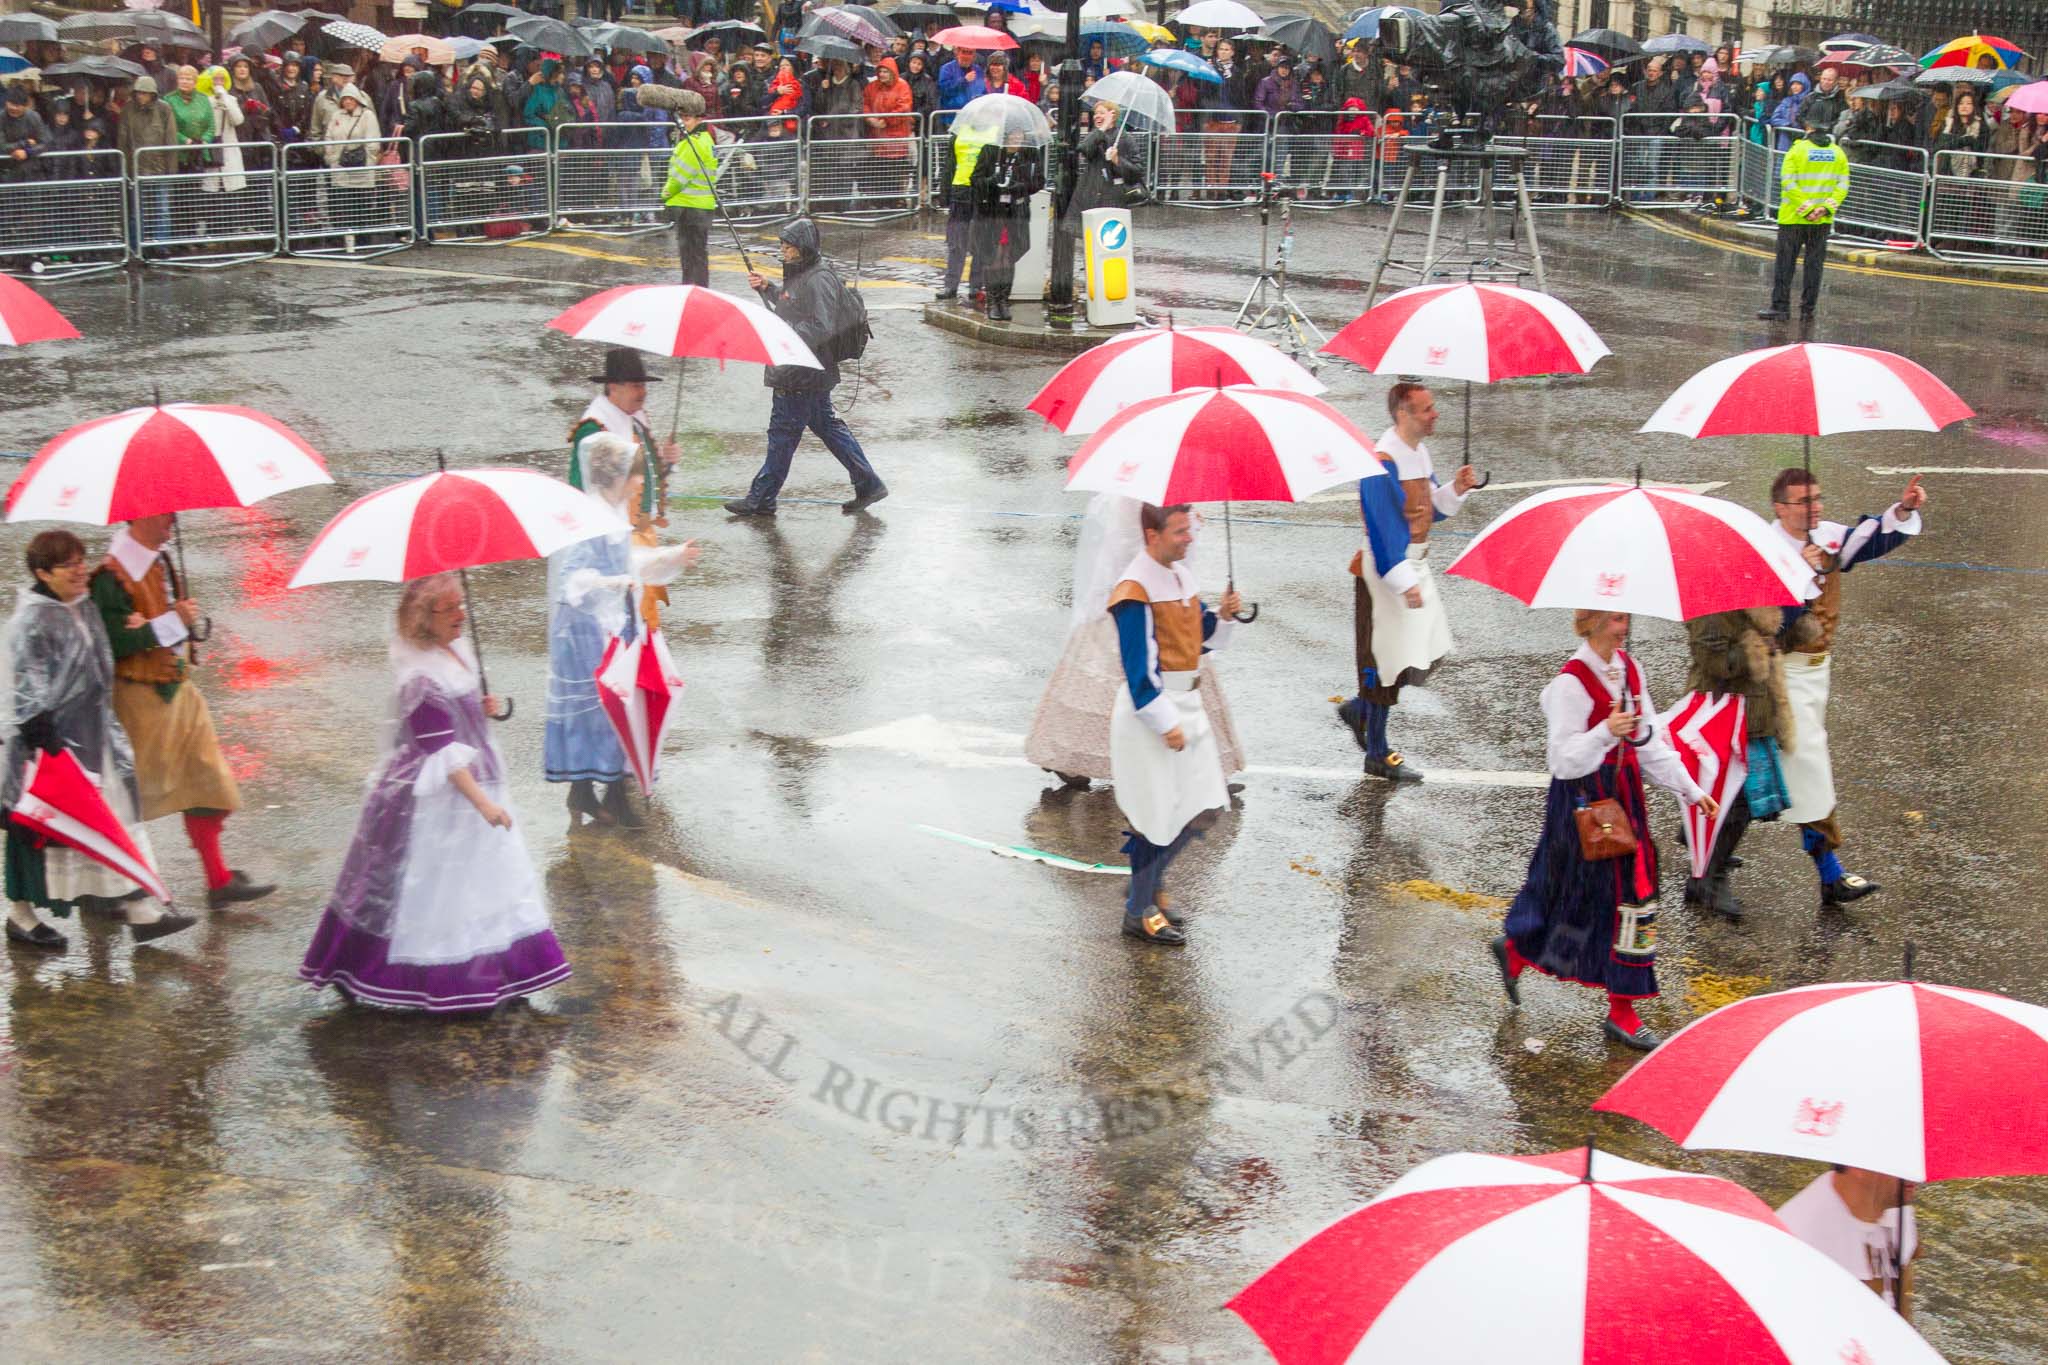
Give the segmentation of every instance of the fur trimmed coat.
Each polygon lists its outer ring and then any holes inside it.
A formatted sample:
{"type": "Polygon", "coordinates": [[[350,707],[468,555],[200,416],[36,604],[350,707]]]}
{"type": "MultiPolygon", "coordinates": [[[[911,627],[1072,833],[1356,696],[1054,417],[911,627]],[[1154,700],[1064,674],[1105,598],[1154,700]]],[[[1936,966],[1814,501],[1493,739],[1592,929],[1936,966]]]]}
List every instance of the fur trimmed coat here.
{"type": "MultiPolygon", "coordinates": [[[[1775,738],[1782,752],[1794,750],[1794,726],[1786,692],[1784,665],[1779,644],[1784,614],[1780,608],[1764,607],[1713,614],[1686,622],[1692,659],[1687,686],[1701,692],[1742,695],[1745,699],[1749,739],[1775,738]]],[[[1818,634],[1818,624],[1803,617],[1793,623],[1788,647],[1805,648],[1813,642],[1804,637],[1818,634]]]]}

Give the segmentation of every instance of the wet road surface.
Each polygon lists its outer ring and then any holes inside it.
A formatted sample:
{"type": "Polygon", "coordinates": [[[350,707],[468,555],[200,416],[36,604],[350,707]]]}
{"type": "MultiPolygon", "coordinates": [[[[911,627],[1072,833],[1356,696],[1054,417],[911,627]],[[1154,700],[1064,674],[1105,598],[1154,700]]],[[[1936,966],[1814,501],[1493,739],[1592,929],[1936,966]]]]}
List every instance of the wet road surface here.
{"type": "MultiPolygon", "coordinates": [[[[1397,792],[1366,782],[1328,703],[1349,687],[1355,503],[1250,508],[1235,527],[1239,583],[1265,610],[1220,664],[1253,768],[1239,805],[1174,868],[1194,942],[1171,955],[1117,937],[1121,879],[990,856],[931,830],[1117,865],[1121,825],[1110,792],[1067,793],[1021,760],[1018,741],[1063,643],[1078,497],[1059,491],[1070,443],[1021,410],[1054,362],[943,337],[918,321],[943,243],[913,223],[865,233],[827,226],[827,253],[866,262],[877,340],[837,399],[895,494],[867,517],[842,517],[839,467],[808,441],[775,522],[739,524],[693,493],[733,496],[758,463],[768,397],[754,368],[687,367],[672,531],[705,545],[667,620],[689,686],[648,831],[569,833],[560,790],[539,781],[545,654],[544,567],[514,564],[472,575],[491,682],[522,705],[498,734],[574,979],[484,1021],[356,1014],[293,976],[346,846],[387,703],[388,586],[283,587],[311,534],[350,498],[433,463],[521,462],[556,471],[600,354],[541,326],[595,287],[666,279],[662,240],[567,236],[509,248],[415,250],[369,266],[279,262],[202,275],[154,271],[52,288],[88,340],[5,355],[6,447],[32,449],[71,423],[163,396],[249,404],[281,417],[327,454],[340,486],[188,518],[192,583],[217,623],[200,676],[248,803],[227,827],[230,861],[283,883],[273,899],[145,949],[89,919],[59,960],[10,951],[0,966],[0,1303],[13,1359],[700,1359],[1237,1360],[1260,1350],[1222,1302],[1293,1245],[1432,1154],[1601,1144],[1638,1159],[1729,1175],[1779,1203],[1814,1171],[1776,1158],[1682,1153],[1646,1127],[1586,1110],[1633,1058],[1601,1041],[1592,993],[1535,981],[1510,1012],[1484,950],[1541,820],[1539,689],[1572,648],[1569,621],[1460,580],[1445,584],[1458,650],[1395,714],[1394,737],[1419,768],[1465,775],[1397,792]]],[[[1931,476],[1927,534],[1848,585],[1832,718],[1848,863],[1887,888],[1846,915],[1824,915],[1793,833],[1760,825],[1745,844],[1748,924],[1712,923],[1665,901],[1660,1030],[1734,995],[1812,981],[1894,976],[1910,936],[1925,978],[2048,1001],[2036,659],[2048,641],[2048,523],[2039,473],[1931,476]]],[[[1526,481],[1626,476],[1708,483],[1758,509],[1796,440],[1635,437],[1633,428],[1695,368],[1773,339],[1753,321],[1768,265],[1607,217],[1545,223],[1551,281],[1616,351],[1590,378],[1503,385],[1474,399],[1474,453],[1496,482],[1443,530],[1437,567],[1526,481]]],[[[1967,431],[1816,443],[1832,514],[1881,509],[1916,465],[2048,471],[2042,294],[1919,284],[1832,269],[1819,338],[1893,346],[1947,377],[1982,414],[1967,431]]],[[[2048,1359],[2048,1180],[1946,1183],[1923,1195],[1922,1330],[1954,1362],[2048,1359]]],[[[1139,222],[1140,290],[1184,320],[1225,321],[1248,286],[1255,219],[1147,213],[1139,222]]],[[[1355,316],[1376,234],[1352,216],[1299,222],[1296,295],[1328,331],[1355,316]]],[[[1645,619],[1634,646],[1662,703],[1683,690],[1683,630],[1645,619]]],[[[1331,364],[1331,400],[1376,434],[1387,382],[1331,364]]],[[[175,887],[197,897],[195,859],[168,823],[156,843],[175,887]]],[[[1457,395],[1444,392],[1439,465],[1459,449],[1457,395]]],[[[1195,555],[1205,583],[1221,584],[1223,544],[1209,533],[1195,555]]],[[[679,390],[671,377],[649,404],[665,430],[679,390]]]]}

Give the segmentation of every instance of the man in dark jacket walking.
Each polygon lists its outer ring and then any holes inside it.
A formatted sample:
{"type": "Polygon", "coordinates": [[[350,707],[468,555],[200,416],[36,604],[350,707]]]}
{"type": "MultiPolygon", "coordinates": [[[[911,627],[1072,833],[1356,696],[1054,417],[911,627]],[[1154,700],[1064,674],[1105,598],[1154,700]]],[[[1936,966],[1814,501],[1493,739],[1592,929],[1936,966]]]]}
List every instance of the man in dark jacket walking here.
{"type": "Polygon", "coordinates": [[[779,233],[784,270],[779,287],[757,272],[749,272],[749,282],[770,309],[791,326],[822,364],[822,370],[799,366],[769,366],[764,379],[773,392],[765,461],[744,498],[727,501],[724,508],[738,516],[774,515],[777,496],[788,475],[793,456],[806,428],[816,434],[851,477],[854,497],[840,506],[843,512],[856,513],[887,496],[888,489],[869,464],[859,442],[832,407],[831,390],[839,381],[836,323],[843,281],[820,260],[820,237],[814,222],[801,217],[785,225],[779,233]]]}

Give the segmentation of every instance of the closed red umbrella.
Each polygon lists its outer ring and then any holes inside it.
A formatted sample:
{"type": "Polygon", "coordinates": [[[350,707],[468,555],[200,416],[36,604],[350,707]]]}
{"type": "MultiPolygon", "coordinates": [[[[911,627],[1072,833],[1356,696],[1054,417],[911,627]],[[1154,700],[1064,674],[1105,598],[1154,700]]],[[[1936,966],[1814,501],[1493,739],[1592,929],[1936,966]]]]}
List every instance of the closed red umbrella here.
{"type": "Polygon", "coordinates": [[[23,790],[11,812],[15,824],[72,848],[128,879],[167,906],[172,896],[154,866],[135,844],[97,785],[68,750],[41,752],[30,759],[23,773],[23,790]]]}
{"type": "Polygon", "coordinates": [[[643,796],[651,794],[662,745],[684,684],[660,630],[641,632],[628,644],[613,636],[595,674],[599,700],[620,741],[643,796]]]}

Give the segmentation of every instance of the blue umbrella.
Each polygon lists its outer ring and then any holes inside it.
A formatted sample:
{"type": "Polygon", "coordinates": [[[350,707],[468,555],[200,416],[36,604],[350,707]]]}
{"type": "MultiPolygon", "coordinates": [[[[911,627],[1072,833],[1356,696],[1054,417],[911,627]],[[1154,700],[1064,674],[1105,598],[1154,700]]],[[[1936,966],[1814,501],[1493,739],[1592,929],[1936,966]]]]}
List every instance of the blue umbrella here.
{"type": "Polygon", "coordinates": [[[1196,54],[1182,49],[1161,48],[1149,51],[1141,59],[1142,64],[1176,71],[1190,78],[1220,85],[1224,80],[1214,66],[1196,54]]]}
{"type": "Polygon", "coordinates": [[[1102,41],[1106,56],[1113,58],[1142,54],[1149,49],[1147,39],[1126,24],[1104,21],[1088,21],[1081,25],[1080,32],[1083,54],[1091,41],[1102,41]]]}
{"type": "Polygon", "coordinates": [[[990,11],[1001,11],[1020,14],[1027,14],[1031,12],[1028,4],[1023,0],[992,0],[984,7],[990,11]]]}
{"type": "Polygon", "coordinates": [[[10,48],[0,47],[0,74],[9,74],[28,69],[32,65],[28,60],[10,48]]]}
{"type": "Polygon", "coordinates": [[[1359,40],[1371,41],[1378,37],[1380,25],[1384,19],[1398,15],[1419,16],[1421,12],[1411,7],[1392,5],[1385,5],[1371,8],[1358,12],[1343,34],[1343,41],[1348,42],[1359,40]]]}

